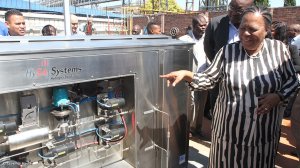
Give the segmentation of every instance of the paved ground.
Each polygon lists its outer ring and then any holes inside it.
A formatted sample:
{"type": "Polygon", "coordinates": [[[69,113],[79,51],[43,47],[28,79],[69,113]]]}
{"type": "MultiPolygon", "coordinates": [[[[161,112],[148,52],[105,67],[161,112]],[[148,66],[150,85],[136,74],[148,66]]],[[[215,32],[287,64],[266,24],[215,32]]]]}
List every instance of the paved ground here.
{"type": "Polygon", "coordinates": [[[291,152],[294,151],[295,148],[294,143],[295,145],[295,141],[292,135],[291,130],[291,126],[290,119],[284,119],[282,123],[281,131],[281,135],[279,147],[277,154],[276,160],[276,164],[278,167],[287,168],[297,168],[297,166],[300,166],[300,164],[297,157],[291,155],[291,152]]]}
{"type": "MultiPolygon", "coordinates": [[[[204,118],[203,136],[199,138],[200,137],[191,137],[190,142],[189,140],[190,145],[189,154],[189,168],[206,168],[208,164],[208,160],[210,145],[210,127],[211,123],[209,120],[205,119],[204,118]]],[[[278,154],[276,157],[276,168],[297,168],[297,164],[299,167],[299,164],[298,159],[290,154],[290,152],[294,150],[295,148],[293,144],[295,144],[292,134],[291,135],[290,120],[285,118],[282,122],[282,129],[279,147],[278,150],[278,154]]]]}

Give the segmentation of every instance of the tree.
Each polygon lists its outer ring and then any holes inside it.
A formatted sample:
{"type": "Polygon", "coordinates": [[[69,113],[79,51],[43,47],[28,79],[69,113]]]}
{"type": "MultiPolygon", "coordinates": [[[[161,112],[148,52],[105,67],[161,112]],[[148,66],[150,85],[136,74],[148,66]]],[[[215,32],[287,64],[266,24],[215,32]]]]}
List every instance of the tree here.
{"type": "Polygon", "coordinates": [[[284,0],[284,6],[296,6],[296,0],[284,0]]]}
{"type": "Polygon", "coordinates": [[[175,1],[176,0],[167,0],[167,2],[166,4],[166,0],[147,0],[145,6],[145,8],[140,10],[144,10],[146,13],[150,13],[167,12],[176,12],[180,13],[185,11],[181,8],[179,6],[175,1]]]}
{"type": "Polygon", "coordinates": [[[270,7],[268,6],[270,6],[269,1],[270,0],[254,0],[255,5],[262,6],[270,7]]]}

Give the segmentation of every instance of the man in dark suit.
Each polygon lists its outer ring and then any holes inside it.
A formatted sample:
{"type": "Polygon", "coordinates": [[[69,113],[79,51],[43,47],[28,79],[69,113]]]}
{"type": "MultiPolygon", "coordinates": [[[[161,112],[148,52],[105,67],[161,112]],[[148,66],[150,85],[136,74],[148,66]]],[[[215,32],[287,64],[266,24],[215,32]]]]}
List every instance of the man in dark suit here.
{"type": "MultiPolygon", "coordinates": [[[[212,19],[210,23],[208,25],[205,33],[204,46],[204,50],[208,59],[212,62],[215,56],[215,55],[224,45],[238,41],[239,41],[238,30],[244,10],[248,7],[252,5],[254,0],[231,0],[229,7],[228,14],[226,15],[219,16],[212,19]]],[[[218,85],[215,88],[210,91],[210,101],[211,109],[213,112],[215,102],[218,95],[219,88],[218,85]]],[[[206,116],[204,117],[211,118],[211,116],[204,115],[206,116]]]]}

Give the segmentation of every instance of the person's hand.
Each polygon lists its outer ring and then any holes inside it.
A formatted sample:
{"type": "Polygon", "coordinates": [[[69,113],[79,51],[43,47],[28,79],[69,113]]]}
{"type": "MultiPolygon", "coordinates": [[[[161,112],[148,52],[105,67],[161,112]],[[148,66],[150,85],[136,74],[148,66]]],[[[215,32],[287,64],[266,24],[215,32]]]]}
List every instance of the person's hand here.
{"type": "Polygon", "coordinates": [[[279,103],[280,102],[280,98],[278,94],[274,93],[267,93],[269,94],[265,94],[258,98],[258,106],[257,113],[258,115],[267,113],[271,111],[273,107],[277,106],[279,103]]]}
{"type": "Polygon", "coordinates": [[[168,74],[162,75],[160,75],[160,77],[168,79],[167,80],[167,86],[169,87],[171,84],[174,88],[178,82],[179,83],[182,80],[186,78],[187,78],[186,80],[190,82],[193,75],[193,73],[189,71],[183,70],[179,70],[181,71],[174,71],[168,74]]]}

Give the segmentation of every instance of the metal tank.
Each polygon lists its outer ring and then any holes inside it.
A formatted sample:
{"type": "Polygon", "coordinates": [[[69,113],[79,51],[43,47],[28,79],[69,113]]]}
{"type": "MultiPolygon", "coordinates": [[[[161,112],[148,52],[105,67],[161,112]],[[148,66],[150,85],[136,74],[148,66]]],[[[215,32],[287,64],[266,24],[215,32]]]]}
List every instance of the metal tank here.
{"type": "Polygon", "coordinates": [[[174,88],[168,88],[165,81],[158,75],[181,69],[191,69],[192,62],[191,53],[192,44],[170,39],[166,36],[89,36],[82,37],[1,37],[0,46],[0,166],[49,167],[105,167],[112,168],[116,167],[157,168],[176,168],[187,167],[188,155],[188,127],[187,112],[189,108],[189,91],[183,82],[174,88]]]}

